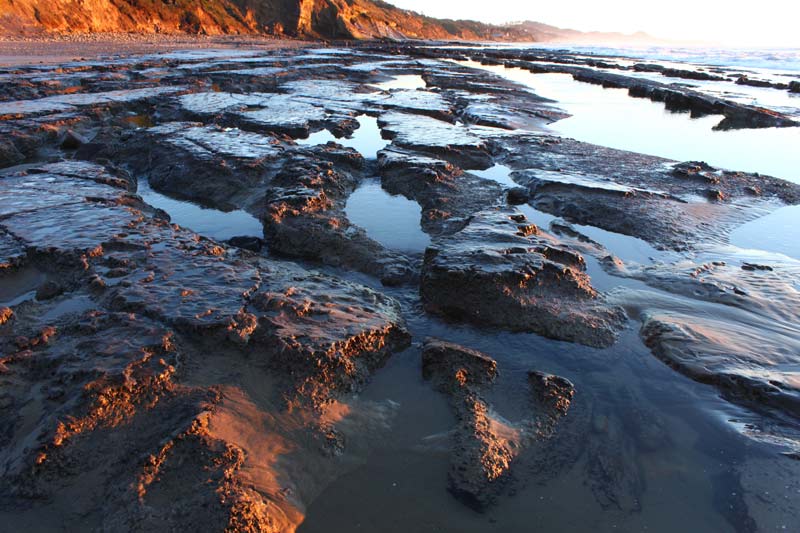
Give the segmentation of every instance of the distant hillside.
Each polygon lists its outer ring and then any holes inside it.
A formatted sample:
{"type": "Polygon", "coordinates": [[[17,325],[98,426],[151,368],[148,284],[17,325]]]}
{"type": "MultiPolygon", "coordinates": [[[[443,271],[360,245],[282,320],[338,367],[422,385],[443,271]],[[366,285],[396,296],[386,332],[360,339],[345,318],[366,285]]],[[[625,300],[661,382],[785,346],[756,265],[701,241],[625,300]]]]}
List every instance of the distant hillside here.
{"type": "Polygon", "coordinates": [[[631,35],[612,32],[583,32],[576,30],[560,28],[542,23],[530,21],[524,21],[503,26],[513,35],[528,35],[536,37],[535,42],[595,42],[618,43],[653,43],[658,40],[642,31],[631,35]]]}
{"type": "Polygon", "coordinates": [[[497,26],[471,21],[435,19],[395,7],[380,0],[0,0],[0,35],[23,35],[121,32],[220,35],[263,35],[319,39],[365,39],[369,38],[467,40],[542,41],[560,40],[583,35],[573,30],[563,30],[542,24],[529,22],[504,26],[497,26]]]}

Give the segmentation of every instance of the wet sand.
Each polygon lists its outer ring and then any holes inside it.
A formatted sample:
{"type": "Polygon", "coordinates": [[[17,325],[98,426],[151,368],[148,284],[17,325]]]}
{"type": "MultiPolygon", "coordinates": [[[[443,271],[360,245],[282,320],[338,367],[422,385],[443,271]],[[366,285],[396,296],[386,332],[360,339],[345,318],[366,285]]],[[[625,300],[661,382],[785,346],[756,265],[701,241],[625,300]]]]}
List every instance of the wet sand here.
{"type": "Polygon", "coordinates": [[[307,41],[258,37],[211,37],[180,35],[102,34],[72,35],[60,37],[30,37],[26,38],[0,37],[0,66],[51,65],[76,61],[168,52],[178,50],[199,50],[212,48],[231,49],[243,48],[264,49],[294,48],[311,45],[307,41]]]}

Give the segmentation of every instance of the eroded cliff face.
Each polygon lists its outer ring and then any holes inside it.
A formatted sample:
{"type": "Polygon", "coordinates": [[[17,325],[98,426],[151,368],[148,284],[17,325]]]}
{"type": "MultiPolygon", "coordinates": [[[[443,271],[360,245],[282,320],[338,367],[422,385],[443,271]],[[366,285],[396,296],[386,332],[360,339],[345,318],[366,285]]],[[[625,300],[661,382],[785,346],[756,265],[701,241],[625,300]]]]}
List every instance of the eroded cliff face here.
{"type": "Polygon", "coordinates": [[[474,39],[531,38],[527,33],[473,22],[436,20],[394,7],[384,2],[367,0],[41,0],[0,0],[0,35],[21,35],[43,33],[94,33],[98,32],[181,33],[212,35],[260,34],[282,36],[318,38],[382,38],[474,39]]]}
{"type": "Polygon", "coordinates": [[[0,5],[0,34],[45,32],[68,33],[118,32],[221,34],[251,34],[272,30],[268,25],[283,20],[283,8],[291,3],[269,0],[262,2],[246,0],[223,0],[212,2],[205,2],[198,0],[39,0],[1,0],[0,5]],[[266,12],[274,13],[276,20],[261,20],[266,12]]]}

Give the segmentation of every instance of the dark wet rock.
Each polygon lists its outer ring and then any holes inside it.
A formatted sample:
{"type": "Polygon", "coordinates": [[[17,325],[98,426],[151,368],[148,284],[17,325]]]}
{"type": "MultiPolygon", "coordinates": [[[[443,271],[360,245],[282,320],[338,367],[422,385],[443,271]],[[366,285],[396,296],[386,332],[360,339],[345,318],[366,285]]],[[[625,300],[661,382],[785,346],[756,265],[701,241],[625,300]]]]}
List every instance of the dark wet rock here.
{"type": "MultiPolygon", "coordinates": [[[[0,433],[0,471],[5,481],[0,497],[20,509],[47,510],[65,518],[62,524],[88,519],[114,529],[208,526],[287,530],[301,522],[298,504],[288,501],[273,480],[278,476],[269,443],[310,442],[307,426],[323,427],[324,410],[340,397],[358,389],[393,351],[402,349],[410,342],[396,301],[363,286],[223,246],[150,216],[150,209],[128,193],[128,182],[99,166],[79,161],[9,171],[0,178],[2,195],[16,200],[3,205],[0,223],[4,253],[21,247],[23,263],[32,263],[59,279],[70,277],[74,293],[89,301],[89,312],[52,315],[45,327],[38,321],[62,299],[28,302],[14,310],[4,307],[0,353],[0,387],[11,397],[0,433]],[[250,399],[240,373],[255,377],[265,395],[250,399]],[[86,485],[104,490],[104,505],[99,509],[94,498],[73,497],[86,491],[86,485]],[[257,426],[257,445],[243,436],[257,426]],[[49,505],[69,500],[70,512],[49,505]],[[28,414],[14,407],[22,404],[34,406],[28,414]],[[253,468],[262,473],[255,479],[246,474],[253,468]],[[185,486],[203,486],[187,494],[185,486]]],[[[318,474],[307,483],[322,483],[328,474],[318,474]]],[[[302,452],[314,462],[319,453],[302,452]]]]}
{"type": "Polygon", "coordinates": [[[59,141],[59,132],[65,128],[82,126],[90,122],[87,118],[75,113],[58,113],[52,115],[4,120],[0,119],[0,167],[11,166],[23,162],[27,159],[32,159],[38,156],[42,150],[50,146],[58,147],[59,141]]]}
{"type": "Polygon", "coordinates": [[[520,205],[528,203],[530,199],[530,193],[528,189],[524,187],[512,187],[507,192],[507,200],[509,204],[514,205],[520,205]]]}
{"type": "Polygon", "coordinates": [[[517,432],[491,411],[489,406],[477,396],[468,392],[459,399],[461,405],[456,407],[458,423],[454,447],[454,455],[448,477],[448,488],[453,495],[470,507],[482,511],[492,504],[507,481],[509,471],[521,445],[517,432]]]}
{"type": "MultiPolygon", "coordinates": [[[[790,127],[796,124],[794,120],[776,111],[723,99],[694,90],[690,87],[664,83],[639,77],[633,77],[578,65],[579,63],[569,58],[561,58],[557,56],[539,57],[536,52],[517,50],[487,50],[479,58],[477,50],[471,58],[480,61],[484,64],[503,64],[510,67],[519,67],[535,73],[562,73],[569,74],[578,81],[600,85],[607,88],[616,88],[627,89],[630,96],[645,98],[658,102],[663,102],[668,109],[678,111],[690,111],[695,117],[721,113],[726,117],[716,128],[718,129],[773,127],[790,127]]],[[[650,69],[641,65],[638,70],[654,71],[683,78],[725,80],[726,78],[703,72],[664,68],[650,69]]],[[[594,66],[587,62],[586,66],[594,66]]]]}
{"type": "MultiPolygon", "coordinates": [[[[12,368],[14,379],[6,385],[13,394],[27,382],[36,381],[37,375],[47,368],[54,370],[41,385],[69,384],[70,390],[66,401],[49,402],[42,415],[50,420],[37,428],[40,434],[17,436],[32,439],[33,449],[28,449],[27,454],[13,454],[3,465],[4,471],[14,476],[33,476],[25,490],[35,493],[47,493],[57,488],[48,486],[45,479],[37,480],[42,470],[64,468],[63,459],[57,456],[65,453],[65,444],[98,427],[116,425],[126,419],[139,403],[150,402],[157,403],[161,396],[168,394],[177,354],[170,334],[146,321],[137,321],[123,315],[94,314],[58,333],[57,342],[46,342],[35,346],[36,358],[29,352],[18,352],[5,357],[5,363],[12,368]],[[87,395],[74,393],[86,389],[87,395]],[[68,413],[75,417],[71,420],[66,417],[68,413]],[[126,372],[132,373],[127,379],[126,372]]],[[[35,397],[37,391],[31,390],[26,396],[35,397]]]]}
{"type": "Polygon", "coordinates": [[[575,391],[569,381],[557,376],[532,372],[530,382],[533,390],[531,412],[526,420],[517,424],[507,421],[494,411],[484,397],[497,375],[497,363],[486,354],[455,344],[429,337],[425,342],[423,349],[423,376],[441,392],[449,396],[457,422],[453,437],[453,448],[448,479],[448,490],[465,505],[484,512],[507,487],[514,466],[528,449],[539,447],[538,452],[544,453],[542,448],[553,434],[560,419],[568,412],[575,391]]]}
{"type": "MultiPolygon", "coordinates": [[[[290,359],[313,376],[323,365],[302,362],[303,357],[316,357],[328,352],[331,365],[339,365],[351,355],[356,358],[368,351],[378,358],[363,365],[365,369],[375,368],[389,351],[408,341],[394,302],[372,291],[298,269],[280,268],[256,257],[248,261],[233,258],[228,249],[157,220],[128,205],[126,192],[86,178],[67,177],[71,164],[45,166],[47,173],[1,179],[0,186],[15,186],[15,179],[39,180],[40,186],[53,192],[18,207],[14,204],[7,205],[2,227],[30,250],[38,250],[59,260],[68,260],[97,275],[109,288],[104,301],[111,308],[145,315],[191,335],[204,334],[241,346],[257,336],[277,359],[274,348],[283,346],[278,353],[288,356],[298,350],[290,359]],[[318,346],[307,352],[293,340],[298,333],[291,331],[292,321],[281,311],[284,307],[293,308],[292,316],[305,324],[305,336],[308,340],[314,324],[319,324],[318,346]],[[338,293],[350,310],[330,313],[338,293]],[[325,302],[319,312],[313,311],[312,294],[325,302]],[[61,204],[56,216],[50,207],[55,200],[61,204]],[[351,306],[361,299],[365,305],[361,310],[351,306]],[[94,199],[88,201],[85,196],[90,190],[94,199]],[[338,324],[330,333],[326,331],[334,322],[338,324]],[[249,300],[252,311],[245,310],[249,300]],[[259,319],[266,322],[259,328],[259,319]]],[[[352,378],[337,377],[339,384],[330,383],[328,389],[352,387],[366,377],[358,362],[351,361],[341,368],[352,378]]],[[[102,178],[103,170],[81,162],[79,167],[88,172],[88,177],[102,178]]],[[[332,366],[323,371],[333,379],[337,372],[332,366]]],[[[324,400],[324,384],[314,398],[324,400]]],[[[28,184],[25,190],[39,193],[28,184]]],[[[131,206],[144,208],[134,200],[131,206]]]]}
{"type": "Polygon", "coordinates": [[[25,157],[15,145],[14,143],[7,139],[2,139],[0,142],[0,168],[14,165],[23,161],[25,157]]]}
{"type": "Polygon", "coordinates": [[[396,146],[418,150],[446,160],[465,169],[485,169],[492,166],[491,147],[486,141],[470,132],[466,127],[423,116],[417,116],[396,112],[389,112],[380,116],[378,122],[384,134],[388,136],[396,146]]]}
{"type": "MultiPolygon", "coordinates": [[[[676,300],[648,297],[640,301],[633,295],[627,296],[632,306],[641,309],[643,324],[642,337],[655,355],[680,372],[700,382],[713,385],[720,389],[727,399],[751,408],[776,410],[798,416],[798,383],[784,370],[793,364],[796,343],[794,309],[798,304],[797,294],[793,287],[799,278],[795,264],[777,261],[768,270],[720,261],[700,262],[685,261],[657,270],[646,267],[647,275],[633,274],[656,287],[694,299],[691,306],[676,304],[676,300]]],[[[720,251],[712,257],[725,258],[720,251]]]]}
{"type": "Polygon", "coordinates": [[[151,99],[170,94],[174,94],[186,90],[182,87],[166,87],[150,87],[134,89],[109,91],[93,93],[81,93],[58,95],[38,99],[4,102],[0,102],[0,118],[22,117],[33,115],[41,115],[49,113],[62,113],[66,111],[73,111],[77,108],[96,106],[113,106],[130,103],[135,101],[151,99]]]}
{"type": "Polygon", "coordinates": [[[742,270],[751,271],[773,271],[774,269],[772,266],[760,264],[750,263],[743,263],[741,267],[742,270]]]}
{"type": "Polygon", "coordinates": [[[793,81],[789,83],[789,91],[793,93],[800,93],[800,82],[798,81],[793,81]]]}
{"type": "MultiPolygon", "coordinates": [[[[736,249],[728,250],[722,248],[696,254],[692,259],[684,258],[673,262],[635,267],[631,265],[620,271],[619,275],[636,278],[658,289],[693,299],[696,307],[705,302],[724,305],[715,314],[725,313],[727,321],[761,325],[768,329],[775,327],[793,327],[791,310],[800,303],[800,298],[793,288],[800,276],[794,262],[775,257],[773,263],[767,268],[758,268],[752,260],[763,258],[758,255],[752,256],[746,251],[736,249]]],[[[629,300],[638,305],[637,298],[630,296],[629,300]]],[[[666,308],[670,307],[669,302],[661,302],[666,308]]]]}
{"type": "Polygon", "coordinates": [[[60,147],[65,150],[76,150],[82,146],[89,142],[87,138],[80,134],[72,130],[67,130],[61,139],[60,143],[60,147]]]}
{"type": "Polygon", "coordinates": [[[658,71],[663,75],[669,77],[706,81],[726,81],[727,78],[698,70],[689,70],[669,68],[665,68],[658,71]]]}
{"type": "Polygon", "coordinates": [[[486,72],[481,72],[480,76],[474,76],[474,71],[468,68],[448,66],[448,70],[444,69],[424,75],[429,86],[448,92],[453,95],[457,116],[466,124],[509,130],[535,130],[541,127],[542,121],[552,122],[569,116],[554,106],[552,101],[536,95],[502,77],[486,72]]]}
{"type": "Polygon", "coordinates": [[[52,280],[48,280],[38,288],[36,292],[36,296],[37,300],[48,300],[54,298],[58,296],[64,292],[64,288],[58,283],[52,280]]]}
{"type": "Polygon", "coordinates": [[[673,166],[673,174],[678,177],[700,180],[700,181],[708,183],[719,183],[719,176],[715,174],[715,169],[703,161],[691,161],[677,164],[673,166]]]}
{"type": "Polygon", "coordinates": [[[623,310],[603,303],[603,299],[591,285],[582,257],[529,223],[520,212],[508,209],[496,209],[476,214],[461,232],[439,239],[427,250],[422,273],[421,294],[426,310],[460,320],[465,320],[487,326],[498,326],[520,331],[533,331],[549,337],[597,346],[613,345],[618,330],[626,320],[623,310]]]}
{"type": "MultiPolygon", "coordinates": [[[[795,184],[755,173],[734,172],[718,169],[703,162],[694,161],[675,164],[672,172],[673,176],[696,183],[694,191],[699,192],[703,190],[703,185],[713,185],[727,197],[758,196],[772,197],[786,203],[793,204],[800,200],[800,190],[795,184]]],[[[679,193],[672,186],[680,183],[667,182],[662,184],[673,194],[679,193]]],[[[685,180],[683,185],[688,185],[685,180]]]]}
{"type": "Polygon", "coordinates": [[[466,123],[509,130],[516,129],[513,118],[508,116],[507,110],[500,106],[495,104],[480,102],[474,102],[466,105],[461,112],[460,116],[466,123]]]}
{"type": "Polygon", "coordinates": [[[275,496],[259,495],[242,484],[243,451],[232,443],[215,436],[210,422],[222,401],[220,390],[178,384],[175,375],[185,353],[172,332],[141,317],[96,312],[60,331],[57,342],[35,347],[35,354],[20,352],[5,359],[13,371],[4,387],[29,402],[36,402],[39,421],[35,426],[14,424],[9,440],[3,446],[4,498],[46,509],[48,503],[67,497],[71,510],[80,510],[80,518],[107,524],[111,530],[194,523],[185,516],[201,514],[195,525],[225,527],[245,519],[237,506],[248,500],[265,515],[252,523],[289,523],[275,496]],[[79,497],[87,474],[104,485],[104,505],[99,508],[93,498],[79,497]],[[48,383],[64,385],[64,393],[55,398],[37,392],[48,383]],[[187,482],[197,486],[191,494],[181,493],[187,482]],[[168,506],[160,502],[163,494],[172,494],[168,506]],[[218,491],[226,492],[225,500],[218,497],[218,491]]]}
{"type": "Polygon", "coordinates": [[[400,148],[390,147],[379,152],[378,157],[382,186],[392,194],[400,194],[419,203],[423,211],[421,224],[423,229],[430,233],[450,233],[462,228],[472,214],[483,209],[487,205],[499,204],[503,189],[495,182],[464,173],[458,166],[438,158],[422,156],[400,148]]]}
{"type": "Polygon", "coordinates": [[[721,99],[688,89],[669,86],[648,80],[586,70],[570,72],[576,80],[601,85],[612,88],[626,88],[631,97],[646,98],[656,102],[663,102],[668,110],[688,111],[694,116],[702,116],[720,114],[727,117],[714,128],[717,129],[757,128],[774,127],[793,127],[797,122],[778,112],[721,99]]]}
{"type": "Polygon", "coordinates": [[[737,78],[735,83],[738,85],[743,85],[762,88],[772,88],[784,90],[788,89],[790,85],[783,83],[774,83],[766,80],[752,79],[746,75],[742,75],[737,78]]]}
{"type": "Polygon", "coordinates": [[[385,98],[375,97],[372,101],[384,108],[400,110],[404,111],[432,117],[450,123],[456,122],[453,113],[452,104],[445,99],[441,93],[421,90],[399,90],[390,92],[385,98]]]}
{"type": "Polygon", "coordinates": [[[357,391],[384,362],[391,353],[406,347],[410,341],[397,302],[375,291],[326,276],[292,271],[278,264],[265,265],[261,268],[268,268],[269,275],[250,299],[247,312],[257,320],[258,327],[252,334],[252,345],[258,350],[264,350],[269,358],[268,364],[282,372],[290,372],[295,383],[293,402],[313,404],[330,401],[331,397],[339,394],[357,391]]]}
{"type": "Polygon", "coordinates": [[[150,185],[156,190],[228,210],[238,206],[260,214],[263,210],[263,201],[266,182],[272,163],[283,151],[279,141],[273,137],[227,128],[190,123],[177,122],[164,124],[132,135],[123,145],[119,157],[125,160],[136,174],[148,176],[150,185]]]}
{"type": "Polygon", "coordinates": [[[232,246],[245,249],[254,252],[260,252],[265,245],[265,241],[261,238],[248,236],[239,236],[228,239],[227,243],[232,246]]]}
{"type": "Polygon", "coordinates": [[[107,297],[112,308],[151,316],[189,335],[200,335],[236,346],[248,346],[248,351],[257,355],[254,364],[270,367],[290,375],[286,399],[316,405],[328,401],[335,392],[346,392],[356,388],[381,364],[391,351],[405,345],[408,341],[396,304],[378,293],[328,277],[262,260],[255,263],[226,258],[229,252],[212,243],[202,242],[192,243],[190,235],[176,234],[181,249],[150,250],[139,268],[115,284],[107,297]]]}
{"type": "MultiPolygon", "coordinates": [[[[474,49],[454,51],[451,55],[468,55],[472,59],[487,65],[491,64],[522,68],[535,73],[562,73],[571,75],[576,80],[606,87],[627,89],[630,96],[646,98],[663,103],[671,110],[691,112],[695,116],[721,114],[727,117],[716,127],[720,129],[763,127],[791,127],[795,121],[779,112],[719,98],[715,95],[705,94],[688,86],[664,83],[640,77],[634,77],[597,69],[599,64],[590,60],[572,57],[568,54],[543,54],[539,52],[519,49],[499,50],[474,49]]],[[[674,69],[658,66],[654,68],[644,64],[635,65],[634,70],[655,72],[690,79],[710,79],[722,81],[726,78],[705,72],[674,69]]],[[[609,64],[598,68],[624,70],[620,66],[609,64]]],[[[439,57],[448,55],[448,51],[441,51],[439,57]]]]}
{"type": "Polygon", "coordinates": [[[511,464],[517,454],[520,445],[519,434],[495,415],[480,395],[480,390],[493,381],[496,374],[496,363],[489,357],[479,352],[441,341],[428,339],[423,350],[423,372],[427,379],[433,380],[439,390],[449,394],[457,420],[448,479],[448,489],[455,497],[476,510],[485,510],[494,500],[506,482],[511,464]]]}
{"type": "Polygon", "coordinates": [[[770,199],[791,205],[800,202],[800,187],[792,183],[756,174],[718,170],[702,162],[674,163],[658,158],[624,152],[563,139],[553,142],[546,138],[518,138],[508,141],[511,152],[505,159],[505,164],[516,170],[513,179],[532,191],[532,205],[539,210],[577,224],[595,226],[617,233],[638,237],[661,249],[681,250],[703,245],[710,240],[723,241],[734,228],[770,208],[770,199]],[[725,201],[706,202],[709,188],[719,191],[725,201]],[[755,198],[750,190],[756,186],[761,194],[755,198]]]}
{"type": "Polygon", "coordinates": [[[497,374],[497,363],[490,357],[480,352],[456,344],[433,338],[428,338],[425,342],[422,358],[422,370],[424,378],[433,382],[438,390],[442,392],[452,393],[466,384],[481,386],[489,385],[493,382],[497,374]]]}
{"type": "Polygon", "coordinates": [[[307,137],[311,128],[322,124],[326,117],[325,107],[284,94],[270,93],[255,93],[245,94],[210,92],[189,94],[180,97],[180,102],[185,110],[199,117],[214,115],[226,115],[228,121],[236,123],[248,129],[254,129],[270,132],[287,134],[294,137],[307,137]]]}
{"type": "Polygon", "coordinates": [[[709,200],[716,201],[722,201],[726,200],[726,196],[725,196],[724,192],[718,189],[708,189],[706,192],[706,196],[709,200]]]}
{"type": "Polygon", "coordinates": [[[265,220],[265,236],[272,252],[319,261],[329,265],[349,267],[377,276],[387,284],[397,284],[412,279],[413,272],[408,261],[401,254],[387,249],[368,237],[364,230],[350,223],[344,212],[347,197],[356,188],[363,159],[353,150],[332,144],[313,148],[306,154],[300,154],[288,160],[273,179],[267,192],[267,216],[265,220]]]}
{"type": "Polygon", "coordinates": [[[14,315],[13,310],[8,307],[0,307],[0,326],[4,325],[12,319],[14,315]]]}
{"type": "Polygon", "coordinates": [[[75,158],[80,160],[93,161],[101,159],[106,154],[108,147],[105,143],[99,142],[87,142],[80,145],[75,151],[75,158]]]}
{"type": "Polygon", "coordinates": [[[537,371],[531,371],[528,375],[530,382],[539,404],[543,406],[549,411],[552,418],[557,418],[567,414],[574,396],[575,392],[573,384],[568,380],[562,377],[544,373],[537,371]]]}
{"type": "Polygon", "coordinates": [[[637,63],[632,66],[634,71],[641,72],[660,72],[667,68],[662,65],[649,63],[637,63]]]}
{"type": "MultiPolygon", "coordinates": [[[[799,186],[755,174],[722,171],[700,162],[677,163],[534,132],[564,112],[511,82],[434,58],[447,56],[544,72],[564,72],[611,87],[629,82],[583,70],[627,71],[629,62],[529,50],[472,51],[371,43],[356,50],[255,52],[251,50],[196,51],[68,66],[63,71],[42,67],[1,72],[3,105],[16,111],[0,117],[0,166],[64,158],[75,160],[13,168],[0,173],[0,289],[5,289],[0,314],[0,431],[1,519],[15,529],[57,528],[290,531],[297,527],[315,495],[361,458],[374,441],[383,447],[393,408],[353,396],[392,353],[410,344],[402,316],[415,301],[409,286],[393,289],[407,308],[375,290],[284,261],[282,255],[367,273],[389,284],[415,280],[418,259],[384,249],[346,219],[343,205],[362,179],[380,174],[382,188],[420,203],[423,228],[436,239],[425,262],[421,289],[425,308],[450,318],[607,347],[625,319],[616,303],[644,321],[642,334],[654,353],[687,376],[717,386],[726,398],[759,413],[745,413],[749,435],[797,416],[798,392],[791,373],[796,357],[796,267],[784,259],[749,254],[731,258],[729,230],[780,206],[800,202],[799,186]],[[266,220],[271,255],[254,253],[265,243],[255,238],[215,242],[169,224],[169,215],[151,208],[134,195],[138,178],[149,177],[154,188],[225,209],[244,208],[266,220]],[[395,139],[375,164],[334,143],[310,149],[291,140],[325,128],[337,136],[349,136],[363,113],[381,119],[385,136],[395,139]],[[622,261],[584,234],[579,223],[645,239],[655,246],[693,252],[642,265],[622,261]],[[641,281],[661,291],[614,291],[600,296],[590,283],[581,254],[595,256],[608,273],[641,281]],[[521,188],[508,190],[464,171],[497,163],[510,167],[521,188]],[[525,202],[566,221],[552,223],[549,234],[503,204],[525,202]],[[398,74],[422,75],[427,89],[377,91],[373,84],[398,74]],[[60,138],[70,130],[93,138],[66,154],[60,138]]],[[[483,510],[528,479],[541,484],[578,477],[602,508],[621,518],[642,510],[646,478],[641,455],[670,453],[672,433],[632,383],[601,394],[544,372],[507,376],[492,390],[498,364],[484,354],[440,341],[428,341],[423,354],[423,373],[450,401],[455,420],[448,488],[470,506],[483,510]],[[509,381],[531,389],[512,409],[521,420],[504,418],[509,381]]],[[[697,115],[726,112],[724,127],[779,124],[785,117],[729,102],[710,102],[683,86],[643,82],[642,95],[697,115]]],[[[740,498],[768,528],[794,523],[792,501],[772,491],[779,476],[769,477],[746,460],[736,465],[757,489],[740,498]]]]}
{"type": "Polygon", "coordinates": [[[0,231],[0,273],[21,265],[25,259],[26,251],[23,243],[10,234],[4,231],[0,231]]]}

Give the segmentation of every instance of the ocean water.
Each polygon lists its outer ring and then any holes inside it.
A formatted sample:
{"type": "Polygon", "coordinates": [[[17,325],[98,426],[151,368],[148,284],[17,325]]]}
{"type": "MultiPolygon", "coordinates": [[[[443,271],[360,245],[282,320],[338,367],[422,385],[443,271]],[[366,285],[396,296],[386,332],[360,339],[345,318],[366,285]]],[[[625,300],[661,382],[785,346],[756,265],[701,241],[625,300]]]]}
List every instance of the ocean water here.
{"type": "Polygon", "coordinates": [[[670,62],[731,68],[761,69],[779,72],[800,73],[800,48],[762,48],[714,47],[648,46],[613,47],[569,45],[530,45],[538,48],[563,49],[586,55],[629,58],[670,62]]]}
{"type": "MultiPolygon", "coordinates": [[[[566,51],[581,55],[609,58],[629,59],[638,62],[648,61],[669,62],[676,65],[685,64],[733,68],[762,69],[793,73],[800,73],[800,47],[777,47],[757,48],[706,46],[681,46],[647,45],[610,46],[560,43],[489,43],[478,46],[486,48],[512,48],[539,49],[551,51],[566,51]]],[[[460,45],[453,48],[475,48],[475,45],[460,45]]]]}

